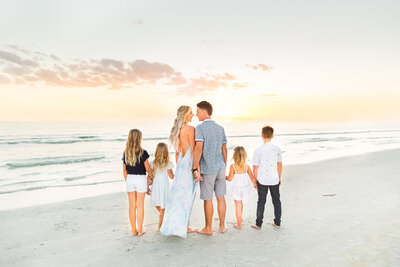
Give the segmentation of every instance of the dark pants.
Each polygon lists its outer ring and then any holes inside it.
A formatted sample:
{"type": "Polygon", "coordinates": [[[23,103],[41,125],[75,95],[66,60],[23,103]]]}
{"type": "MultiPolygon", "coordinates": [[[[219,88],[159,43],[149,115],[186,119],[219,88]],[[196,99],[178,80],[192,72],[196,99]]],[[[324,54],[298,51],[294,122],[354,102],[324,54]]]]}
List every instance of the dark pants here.
{"type": "Polygon", "coordinates": [[[271,194],[272,200],[274,207],[274,213],[275,217],[274,222],[276,225],[280,226],[281,220],[281,205],[279,189],[279,185],[270,186],[266,185],[263,185],[258,182],[257,181],[258,192],[257,213],[256,226],[261,227],[263,222],[264,212],[268,190],[269,187],[269,189],[271,194]]]}

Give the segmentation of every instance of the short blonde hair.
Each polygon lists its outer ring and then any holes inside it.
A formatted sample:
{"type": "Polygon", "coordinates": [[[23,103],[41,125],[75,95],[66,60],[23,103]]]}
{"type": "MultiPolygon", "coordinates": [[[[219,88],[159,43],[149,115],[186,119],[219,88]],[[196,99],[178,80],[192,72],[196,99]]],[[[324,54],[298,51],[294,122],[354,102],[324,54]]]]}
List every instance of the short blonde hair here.
{"type": "Polygon", "coordinates": [[[244,168],[246,164],[247,158],[247,154],[243,146],[238,146],[234,148],[233,160],[235,165],[239,167],[240,169],[244,169],[244,168]]]}

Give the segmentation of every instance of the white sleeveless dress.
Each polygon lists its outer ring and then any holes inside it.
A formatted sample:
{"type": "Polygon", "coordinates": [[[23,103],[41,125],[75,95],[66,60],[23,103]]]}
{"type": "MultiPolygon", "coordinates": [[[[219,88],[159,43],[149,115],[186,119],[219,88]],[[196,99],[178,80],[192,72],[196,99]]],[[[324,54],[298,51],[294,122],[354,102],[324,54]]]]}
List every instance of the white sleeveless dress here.
{"type": "MultiPolygon", "coordinates": [[[[233,178],[231,182],[231,189],[230,196],[235,200],[243,200],[247,199],[248,195],[248,187],[250,178],[247,172],[239,174],[237,172],[235,166],[234,167],[235,173],[233,178]]],[[[248,167],[249,166],[246,166],[246,171],[248,167]]]]}
{"type": "MultiPolygon", "coordinates": [[[[153,183],[151,187],[151,200],[152,206],[160,206],[162,210],[163,209],[167,206],[166,205],[170,188],[169,178],[168,174],[168,170],[174,168],[173,162],[169,162],[166,168],[162,170],[154,170],[154,176],[153,183]]],[[[150,162],[150,166],[153,170],[154,168],[153,161],[150,162]]]]}

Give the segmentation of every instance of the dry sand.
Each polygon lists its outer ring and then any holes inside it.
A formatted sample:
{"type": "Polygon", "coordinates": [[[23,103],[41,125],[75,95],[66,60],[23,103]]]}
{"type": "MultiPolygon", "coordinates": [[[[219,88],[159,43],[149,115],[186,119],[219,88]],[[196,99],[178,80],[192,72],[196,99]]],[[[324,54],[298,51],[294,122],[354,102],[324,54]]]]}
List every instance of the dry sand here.
{"type": "MultiPolygon", "coordinates": [[[[227,195],[227,231],[224,235],[217,232],[218,220],[214,219],[214,234],[210,237],[191,233],[187,239],[176,237],[165,237],[156,232],[158,216],[156,210],[150,206],[150,198],[146,197],[145,216],[145,227],[148,233],[141,237],[131,236],[127,212],[127,197],[125,192],[64,202],[0,212],[0,235],[0,266],[160,266],[165,264],[180,266],[264,266],[400,266],[400,150],[391,150],[324,161],[303,165],[284,166],[283,183],[281,187],[282,215],[282,228],[278,230],[272,227],[273,207],[268,195],[265,215],[265,222],[261,231],[250,228],[255,218],[257,195],[255,189],[250,189],[250,196],[244,205],[244,223],[242,231],[232,227],[235,222],[233,200],[227,195]]],[[[191,226],[201,228],[204,222],[202,203],[197,194],[191,218],[191,226]]]]}

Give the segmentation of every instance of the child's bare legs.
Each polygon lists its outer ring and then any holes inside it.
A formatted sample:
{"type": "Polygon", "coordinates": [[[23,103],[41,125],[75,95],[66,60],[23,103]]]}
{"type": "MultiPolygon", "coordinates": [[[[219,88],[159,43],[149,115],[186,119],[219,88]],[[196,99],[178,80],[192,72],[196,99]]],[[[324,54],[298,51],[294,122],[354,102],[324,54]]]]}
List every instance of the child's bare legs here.
{"type": "Polygon", "coordinates": [[[241,229],[242,220],[243,208],[243,202],[238,200],[235,200],[235,211],[237,220],[237,224],[233,226],[238,229],[241,229]]]}
{"type": "Polygon", "coordinates": [[[161,207],[160,206],[156,206],[156,208],[159,212],[159,218],[158,231],[160,231],[161,225],[162,227],[164,213],[165,211],[165,209],[161,209],[161,207]]]}
{"type": "Polygon", "coordinates": [[[136,227],[136,191],[132,192],[128,192],[129,210],[129,220],[130,218],[131,227],[133,235],[137,235],[138,233],[136,227]]]}
{"type": "Polygon", "coordinates": [[[137,231],[138,229],[138,235],[142,235],[145,233],[142,228],[143,227],[144,211],[144,200],[146,193],[141,193],[137,192],[137,198],[136,202],[137,208],[137,218],[138,226],[137,231]]]}

